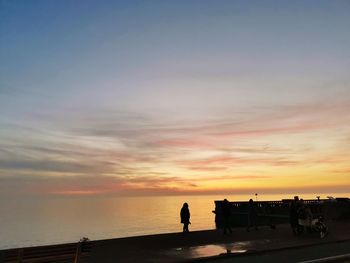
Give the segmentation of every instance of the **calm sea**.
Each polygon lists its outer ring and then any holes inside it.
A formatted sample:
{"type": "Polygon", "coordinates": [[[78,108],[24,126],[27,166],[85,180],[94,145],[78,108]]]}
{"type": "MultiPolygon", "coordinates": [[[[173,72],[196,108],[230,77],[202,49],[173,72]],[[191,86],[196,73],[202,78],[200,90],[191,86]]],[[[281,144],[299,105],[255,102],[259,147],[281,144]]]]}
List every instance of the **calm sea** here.
{"type": "MultiPolygon", "coordinates": [[[[214,200],[220,200],[227,198],[232,201],[247,200],[256,196],[252,195],[219,196],[209,195],[207,196],[184,196],[140,197],[113,197],[99,198],[85,197],[41,199],[29,199],[21,200],[15,199],[10,201],[0,200],[0,249],[16,247],[74,242],[83,237],[87,237],[92,240],[161,233],[178,232],[182,230],[179,217],[179,213],[183,203],[188,201],[191,214],[191,221],[190,230],[215,229],[213,209],[214,211],[214,200]]],[[[284,198],[289,198],[293,196],[268,195],[258,196],[258,200],[280,200],[284,198]]],[[[316,197],[313,195],[302,195],[304,199],[316,197]]]]}

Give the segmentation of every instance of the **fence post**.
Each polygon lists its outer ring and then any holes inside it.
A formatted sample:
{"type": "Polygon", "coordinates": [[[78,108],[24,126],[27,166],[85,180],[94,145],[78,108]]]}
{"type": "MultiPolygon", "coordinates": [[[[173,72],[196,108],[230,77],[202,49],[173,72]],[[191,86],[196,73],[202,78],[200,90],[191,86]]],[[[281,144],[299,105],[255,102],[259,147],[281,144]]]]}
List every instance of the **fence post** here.
{"type": "Polygon", "coordinates": [[[77,244],[76,254],[75,256],[74,263],[79,263],[80,261],[81,254],[82,248],[82,243],[84,243],[79,241],[77,244]]]}
{"type": "Polygon", "coordinates": [[[18,249],[18,263],[22,263],[23,261],[23,256],[24,250],[25,249],[22,248],[18,249]]]}

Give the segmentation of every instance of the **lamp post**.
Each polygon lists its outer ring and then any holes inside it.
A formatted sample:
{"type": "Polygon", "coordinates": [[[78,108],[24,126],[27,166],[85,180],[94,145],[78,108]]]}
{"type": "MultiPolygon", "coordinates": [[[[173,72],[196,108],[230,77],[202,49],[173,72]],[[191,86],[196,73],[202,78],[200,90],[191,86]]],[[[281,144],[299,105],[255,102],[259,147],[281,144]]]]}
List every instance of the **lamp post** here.
{"type": "Polygon", "coordinates": [[[258,193],[255,193],[256,201],[258,201],[258,193]]]}

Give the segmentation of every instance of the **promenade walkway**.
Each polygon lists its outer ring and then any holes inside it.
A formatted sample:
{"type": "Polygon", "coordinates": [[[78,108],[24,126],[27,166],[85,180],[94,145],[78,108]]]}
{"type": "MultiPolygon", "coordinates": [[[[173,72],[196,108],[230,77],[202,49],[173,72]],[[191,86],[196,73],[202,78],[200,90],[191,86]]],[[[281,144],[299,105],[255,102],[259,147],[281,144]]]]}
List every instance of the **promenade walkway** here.
{"type": "MultiPolygon", "coordinates": [[[[285,263],[290,262],[295,262],[291,256],[293,254],[292,249],[297,250],[303,255],[311,254],[316,256],[318,250],[317,246],[325,246],[321,250],[325,253],[327,247],[345,247],[337,254],[345,252],[350,253],[350,245],[347,251],[347,249],[350,239],[350,222],[335,222],[329,223],[330,233],[325,239],[320,239],[318,235],[305,233],[299,236],[293,236],[290,229],[289,225],[279,225],[275,231],[267,227],[263,227],[256,231],[246,232],[245,228],[238,228],[234,229],[233,233],[228,235],[223,235],[221,231],[216,230],[198,231],[187,234],[179,233],[164,234],[147,236],[112,239],[108,240],[93,241],[93,251],[87,263],[137,262],[147,262],[151,263],[165,262],[236,262],[262,262],[260,255],[270,255],[276,252],[285,252],[286,259],[281,260],[285,263]],[[255,256],[260,256],[258,261],[253,260],[255,256]]],[[[324,256],[336,253],[331,251],[324,256]]],[[[271,258],[267,262],[274,262],[271,258]]]]}

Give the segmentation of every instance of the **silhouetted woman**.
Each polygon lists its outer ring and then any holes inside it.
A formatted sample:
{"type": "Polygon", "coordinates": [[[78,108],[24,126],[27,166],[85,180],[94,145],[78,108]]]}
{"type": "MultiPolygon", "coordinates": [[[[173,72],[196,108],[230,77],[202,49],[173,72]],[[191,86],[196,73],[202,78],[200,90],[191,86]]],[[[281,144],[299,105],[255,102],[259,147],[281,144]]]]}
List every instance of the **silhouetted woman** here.
{"type": "Polygon", "coordinates": [[[184,233],[189,232],[188,225],[189,227],[190,221],[190,214],[189,210],[188,205],[187,203],[184,203],[180,213],[181,221],[181,222],[183,225],[183,231],[184,233]]]}

